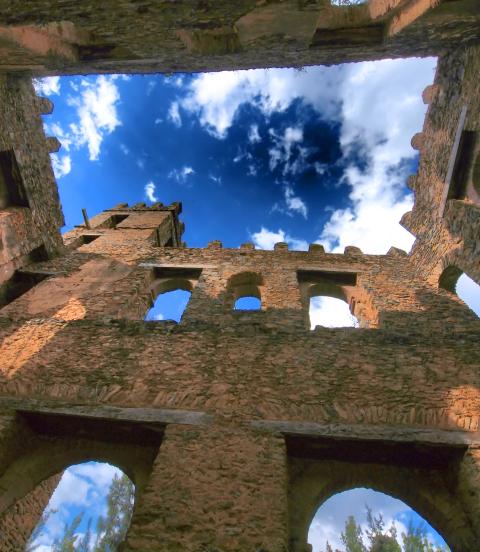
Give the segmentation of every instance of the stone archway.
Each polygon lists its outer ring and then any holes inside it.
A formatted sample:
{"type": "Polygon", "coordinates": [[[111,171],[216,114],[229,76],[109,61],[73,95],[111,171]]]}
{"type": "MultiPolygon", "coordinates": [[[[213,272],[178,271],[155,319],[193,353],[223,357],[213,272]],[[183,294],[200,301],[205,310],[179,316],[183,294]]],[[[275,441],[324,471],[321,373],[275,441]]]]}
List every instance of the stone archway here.
{"type": "Polygon", "coordinates": [[[443,537],[450,547],[457,552],[471,552],[478,543],[478,536],[455,490],[455,482],[451,466],[429,468],[425,466],[419,467],[378,463],[331,460],[320,461],[302,458],[290,458],[289,469],[289,510],[290,548],[292,552],[310,552],[311,548],[307,541],[309,526],[319,506],[332,496],[340,492],[359,487],[369,488],[402,500],[428,521],[443,537]]]}

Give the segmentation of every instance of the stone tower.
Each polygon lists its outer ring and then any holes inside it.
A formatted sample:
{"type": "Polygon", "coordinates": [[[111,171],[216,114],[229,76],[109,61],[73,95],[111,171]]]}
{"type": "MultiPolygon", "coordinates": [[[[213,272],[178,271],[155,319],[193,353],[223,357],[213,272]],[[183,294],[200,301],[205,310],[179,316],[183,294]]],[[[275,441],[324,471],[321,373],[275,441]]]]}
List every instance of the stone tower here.
{"type": "Polygon", "coordinates": [[[53,0],[25,0],[20,4],[0,0],[0,407],[0,551],[19,552],[63,469],[90,459],[118,465],[136,484],[136,506],[123,551],[308,552],[307,529],[318,506],[334,493],[357,486],[372,487],[406,501],[441,533],[455,552],[479,550],[480,529],[480,321],[453,292],[457,276],[464,271],[480,284],[480,211],[478,201],[480,98],[478,89],[480,12],[478,0],[446,2],[372,0],[361,6],[331,6],[322,1],[199,2],[194,9],[186,2],[118,1],[107,17],[104,4],[53,0]],[[412,55],[439,55],[436,82],[423,93],[429,106],[423,130],[411,143],[420,151],[419,171],[408,180],[416,201],[401,223],[417,237],[411,255],[394,248],[385,255],[367,255],[351,246],[342,254],[329,254],[313,243],[308,252],[291,251],[281,242],[271,251],[256,250],[251,243],[225,250],[218,240],[201,249],[188,249],[181,241],[180,205],[118,206],[90,219],[62,238],[58,230],[63,221],[48,153],[59,147],[57,139],[43,135],[41,116],[53,106],[33,93],[30,76],[121,71],[131,72],[218,69],[350,61],[412,55]],[[308,328],[308,300],[317,294],[342,298],[361,323],[359,329],[308,328]],[[143,321],[156,295],[176,288],[192,292],[181,323],[143,321]],[[245,295],[261,297],[262,309],[252,312],[233,310],[234,300],[245,295]]]}

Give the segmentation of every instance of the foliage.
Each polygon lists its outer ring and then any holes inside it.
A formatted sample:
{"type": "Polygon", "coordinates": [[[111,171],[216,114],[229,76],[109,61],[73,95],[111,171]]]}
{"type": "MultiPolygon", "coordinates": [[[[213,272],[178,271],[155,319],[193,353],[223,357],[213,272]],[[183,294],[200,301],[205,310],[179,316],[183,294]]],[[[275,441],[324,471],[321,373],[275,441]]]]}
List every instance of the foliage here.
{"type": "MultiPolygon", "coordinates": [[[[344,552],[446,552],[450,552],[448,547],[434,545],[429,541],[425,526],[419,526],[415,527],[410,523],[406,533],[402,533],[403,546],[398,540],[396,528],[392,521],[391,526],[387,529],[382,515],[374,516],[370,508],[366,505],[367,517],[367,527],[365,531],[365,535],[369,543],[367,546],[364,541],[364,532],[353,516],[350,515],[345,522],[345,528],[341,535],[341,540],[345,548],[344,552]]],[[[337,549],[335,551],[327,541],[325,552],[343,552],[337,549]]]]}
{"type": "MultiPolygon", "coordinates": [[[[55,540],[51,552],[116,552],[119,546],[125,539],[133,511],[134,497],[134,486],[126,475],[119,477],[116,474],[110,485],[107,497],[107,515],[98,518],[95,536],[91,530],[92,521],[89,517],[87,527],[83,536],[78,535],[77,531],[86,512],[80,511],[69,524],[65,524],[63,534],[55,540]]],[[[49,517],[54,511],[45,511],[27,543],[26,552],[35,552],[40,545],[34,543],[44,530],[49,517]]]]}
{"type": "Polygon", "coordinates": [[[97,542],[93,548],[94,552],[114,552],[118,546],[125,538],[130,522],[132,513],[134,498],[134,488],[127,476],[123,475],[120,477],[115,476],[111,484],[107,500],[108,509],[106,517],[100,517],[97,524],[97,542]]]}

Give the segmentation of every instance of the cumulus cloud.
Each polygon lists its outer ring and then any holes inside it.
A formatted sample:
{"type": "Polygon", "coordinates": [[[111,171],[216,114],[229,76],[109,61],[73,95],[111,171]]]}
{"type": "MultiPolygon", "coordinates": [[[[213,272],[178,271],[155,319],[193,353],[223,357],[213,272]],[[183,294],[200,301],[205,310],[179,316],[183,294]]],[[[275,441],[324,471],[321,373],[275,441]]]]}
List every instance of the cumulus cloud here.
{"type": "Polygon", "coordinates": [[[308,211],[306,205],[301,198],[295,195],[293,189],[287,185],[284,192],[285,196],[285,201],[289,212],[301,214],[306,220],[307,218],[308,211]]]}
{"type": "Polygon", "coordinates": [[[56,178],[59,179],[65,176],[71,172],[72,165],[71,164],[71,159],[70,155],[61,155],[57,153],[51,154],[52,167],[56,178]]]}
{"type": "Polygon", "coordinates": [[[260,231],[251,234],[251,238],[256,247],[260,249],[271,250],[273,249],[275,244],[279,242],[287,242],[292,250],[308,250],[308,243],[304,240],[298,239],[290,236],[284,231],[280,229],[276,232],[267,229],[262,226],[260,231]]]}
{"type": "Polygon", "coordinates": [[[306,161],[308,149],[299,145],[303,140],[303,129],[300,127],[287,127],[284,131],[282,135],[278,135],[272,128],[268,131],[274,143],[273,147],[269,149],[269,167],[271,171],[275,170],[278,166],[282,166],[282,173],[285,177],[289,174],[293,175],[301,173],[306,167],[306,161]]]}
{"type": "Polygon", "coordinates": [[[356,245],[369,253],[385,253],[392,244],[407,251],[411,248],[414,238],[397,223],[402,215],[411,208],[413,200],[411,194],[405,192],[405,162],[414,160],[416,153],[410,146],[410,137],[421,128],[426,108],[421,99],[421,92],[433,79],[435,59],[420,59],[385,60],[348,65],[340,91],[342,100],[341,131],[340,142],[347,164],[345,171],[345,179],[350,188],[351,206],[333,212],[320,237],[320,241],[331,251],[340,252],[348,245],[356,245]],[[367,166],[361,169],[356,160],[358,150],[366,152],[367,166]]]}
{"type": "Polygon", "coordinates": [[[182,184],[186,183],[189,177],[195,174],[195,170],[189,166],[184,166],[179,169],[174,169],[168,173],[168,178],[175,180],[179,183],[182,184]]]}
{"type": "MultiPolygon", "coordinates": [[[[67,103],[74,108],[75,120],[71,122],[66,130],[57,122],[44,124],[46,133],[57,137],[66,151],[78,150],[87,146],[90,160],[95,160],[99,158],[102,141],[106,135],[111,134],[120,123],[117,113],[117,104],[120,97],[115,81],[119,76],[113,76],[107,77],[102,75],[96,78],[83,79],[72,87],[76,95],[67,97],[67,103]]],[[[52,154],[52,166],[56,177],[61,178],[72,171],[72,155],[52,154]]],[[[47,79],[41,79],[42,92],[50,90],[60,90],[60,83],[52,82],[47,79]]],[[[122,143],[120,147],[126,156],[129,152],[128,148],[122,143]]]]}
{"type": "Polygon", "coordinates": [[[180,113],[179,106],[178,102],[174,101],[170,106],[168,112],[168,119],[178,128],[182,127],[182,121],[180,113]]]}
{"type": "Polygon", "coordinates": [[[154,203],[158,201],[158,199],[155,195],[156,187],[153,181],[149,181],[145,186],[145,194],[147,198],[150,202],[154,203]]]}
{"type": "MultiPolygon", "coordinates": [[[[285,111],[296,99],[314,108],[324,120],[329,120],[340,125],[340,143],[345,171],[341,182],[349,187],[349,205],[342,209],[334,210],[318,238],[331,251],[342,251],[346,245],[356,245],[369,253],[385,253],[391,245],[409,250],[414,238],[397,223],[405,212],[411,209],[412,199],[405,186],[409,163],[413,163],[417,155],[410,145],[410,138],[421,128],[426,108],[421,101],[421,92],[433,79],[436,62],[434,58],[418,59],[405,59],[368,62],[331,67],[312,67],[302,71],[273,69],[215,73],[199,75],[190,83],[185,97],[180,102],[183,108],[197,115],[200,123],[210,133],[220,139],[225,138],[241,106],[247,103],[257,106],[267,118],[274,112],[285,111]]],[[[280,168],[284,176],[300,174],[307,166],[308,149],[302,146],[301,126],[287,128],[282,135],[271,134],[274,143],[270,151],[270,166],[272,170],[280,168]]],[[[324,165],[317,163],[313,166],[320,177],[327,171],[324,165]]],[[[249,129],[249,142],[256,139],[256,131],[249,129]]]]}
{"type": "Polygon", "coordinates": [[[246,103],[256,104],[267,116],[276,111],[285,111],[295,99],[300,99],[316,108],[326,117],[332,117],[338,110],[340,105],[336,93],[341,82],[343,71],[342,67],[336,66],[331,68],[321,67],[310,67],[300,72],[293,69],[278,69],[207,73],[201,74],[190,83],[187,96],[180,101],[183,108],[198,115],[200,123],[213,135],[220,139],[225,138],[240,107],[246,103]],[[322,87],[317,85],[322,81],[322,87]]]}
{"type": "Polygon", "coordinates": [[[39,79],[33,79],[33,83],[35,90],[38,95],[44,96],[59,95],[61,86],[60,81],[60,77],[56,76],[52,77],[47,77],[39,79]]]}
{"type": "Polygon", "coordinates": [[[72,141],[77,148],[87,145],[90,160],[97,160],[100,153],[100,148],[105,135],[111,134],[121,123],[118,117],[117,106],[120,97],[118,89],[115,83],[116,76],[109,77],[102,75],[94,79],[82,79],[78,95],[69,97],[68,104],[76,108],[78,121],[70,124],[70,133],[72,141]]]}

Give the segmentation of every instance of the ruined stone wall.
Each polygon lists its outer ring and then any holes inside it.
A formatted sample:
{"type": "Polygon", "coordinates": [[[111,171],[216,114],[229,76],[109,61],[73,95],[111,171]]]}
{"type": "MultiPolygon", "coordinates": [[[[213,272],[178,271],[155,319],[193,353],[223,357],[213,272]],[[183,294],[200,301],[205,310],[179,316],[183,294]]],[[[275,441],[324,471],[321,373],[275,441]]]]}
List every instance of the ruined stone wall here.
{"type": "Polygon", "coordinates": [[[459,147],[455,143],[457,132],[468,131],[480,131],[480,97],[478,93],[478,77],[480,70],[480,47],[456,50],[440,58],[434,84],[425,91],[424,97],[429,106],[422,132],[413,139],[420,152],[419,172],[410,178],[409,183],[415,194],[415,203],[412,212],[406,214],[402,220],[403,225],[417,237],[411,256],[415,277],[428,280],[436,285],[444,268],[452,264],[457,266],[480,284],[480,251],[479,247],[480,225],[480,203],[469,197],[461,199],[447,199],[448,181],[459,147]],[[467,112],[462,126],[462,109],[467,112]]]}
{"type": "MultiPolygon", "coordinates": [[[[282,422],[301,426],[398,428],[401,434],[416,428],[476,435],[480,418],[478,318],[457,298],[425,280],[415,281],[409,256],[394,248],[385,256],[364,255],[358,248],[348,247],[344,254],[326,254],[321,247],[313,244],[308,252],[289,251],[286,244],[277,244],[274,251],[255,250],[250,243],[235,249],[223,249],[218,241],[203,249],[157,246],[156,228],[162,228],[165,237],[181,224],[172,224],[171,207],[120,207],[92,217],[89,228],[78,228],[66,236],[68,254],[34,265],[32,269],[51,275],[0,311],[0,397],[8,413],[13,409],[62,408],[65,416],[75,404],[87,415],[97,409],[105,425],[116,408],[137,413],[169,412],[172,417],[139,498],[125,550],[197,550],[211,546],[223,551],[284,551],[293,537],[300,541],[289,549],[306,551],[301,526],[288,528],[289,508],[287,497],[293,483],[288,477],[285,437],[256,425],[282,422]],[[326,295],[341,292],[361,321],[362,328],[308,329],[308,278],[321,290],[318,274],[327,279],[326,295]],[[187,279],[193,292],[181,323],[143,321],[153,297],[166,281],[178,285],[187,279]],[[252,280],[261,292],[262,310],[250,312],[232,310],[236,282],[245,285],[252,280]],[[186,412],[210,417],[200,425],[177,425],[174,417],[186,412]],[[130,216],[112,225],[112,213],[130,216]],[[82,236],[100,234],[100,238],[84,244],[82,236]]],[[[422,510],[460,550],[467,550],[475,538],[470,509],[465,515],[463,499],[454,498],[455,519],[468,521],[460,533],[443,521],[447,515],[442,505],[455,497],[455,480],[430,500],[442,511],[422,510]]],[[[12,485],[27,468],[33,475],[43,450],[52,450],[51,440],[29,451],[15,443],[15,431],[5,429],[4,448],[15,451],[0,484],[12,501],[12,485]]],[[[90,419],[87,434],[99,442],[117,433],[90,419]]],[[[442,481],[445,473],[460,474],[458,463],[439,468],[430,476],[442,481]]],[[[129,466],[115,444],[107,458],[123,468],[129,466]]],[[[67,468],[70,452],[56,458],[56,470],[67,468]]],[[[412,492],[410,505],[422,509],[421,497],[412,492]]],[[[41,421],[28,431],[53,431],[41,421]]],[[[46,455],[38,480],[52,463],[46,455]]],[[[467,469],[465,481],[476,480],[467,469]]],[[[93,451],[84,458],[99,459],[93,451]]]]}
{"type": "Polygon", "coordinates": [[[42,515],[51,497],[61,478],[61,473],[44,481],[37,487],[23,498],[16,503],[0,517],[0,539],[2,552],[24,552],[26,544],[42,515]]]}
{"type": "Polygon", "coordinates": [[[454,3],[423,0],[417,2],[373,0],[363,5],[333,6],[324,0],[276,0],[270,1],[244,0],[233,3],[229,0],[205,1],[140,1],[90,2],[25,0],[20,5],[4,0],[0,3],[0,71],[26,71],[38,74],[92,73],[111,72],[197,71],[282,66],[298,66],[417,55],[429,55],[478,40],[479,13],[477,0],[460,0],[454,3]]]}
{"type": "Polygon", "coordinates": [[[0,209],[0,284],[8,280],[16,269],[26,265],[44,256],[53,256],[63,249],[59,228],[63,225],[63,217],[60,206],[57,188],[50,162],[49,143],[45,138],[41,114],[51,108],[50,102],[35,95],[30,79],[24,79],[11,76],[1,75],[0,81],[0,151],[13,152],[19,171],[19,176],[27,198],[28,206],[10,206],[0,209]],[[32,254],[37,249],[38,255],[32,254]]]}

